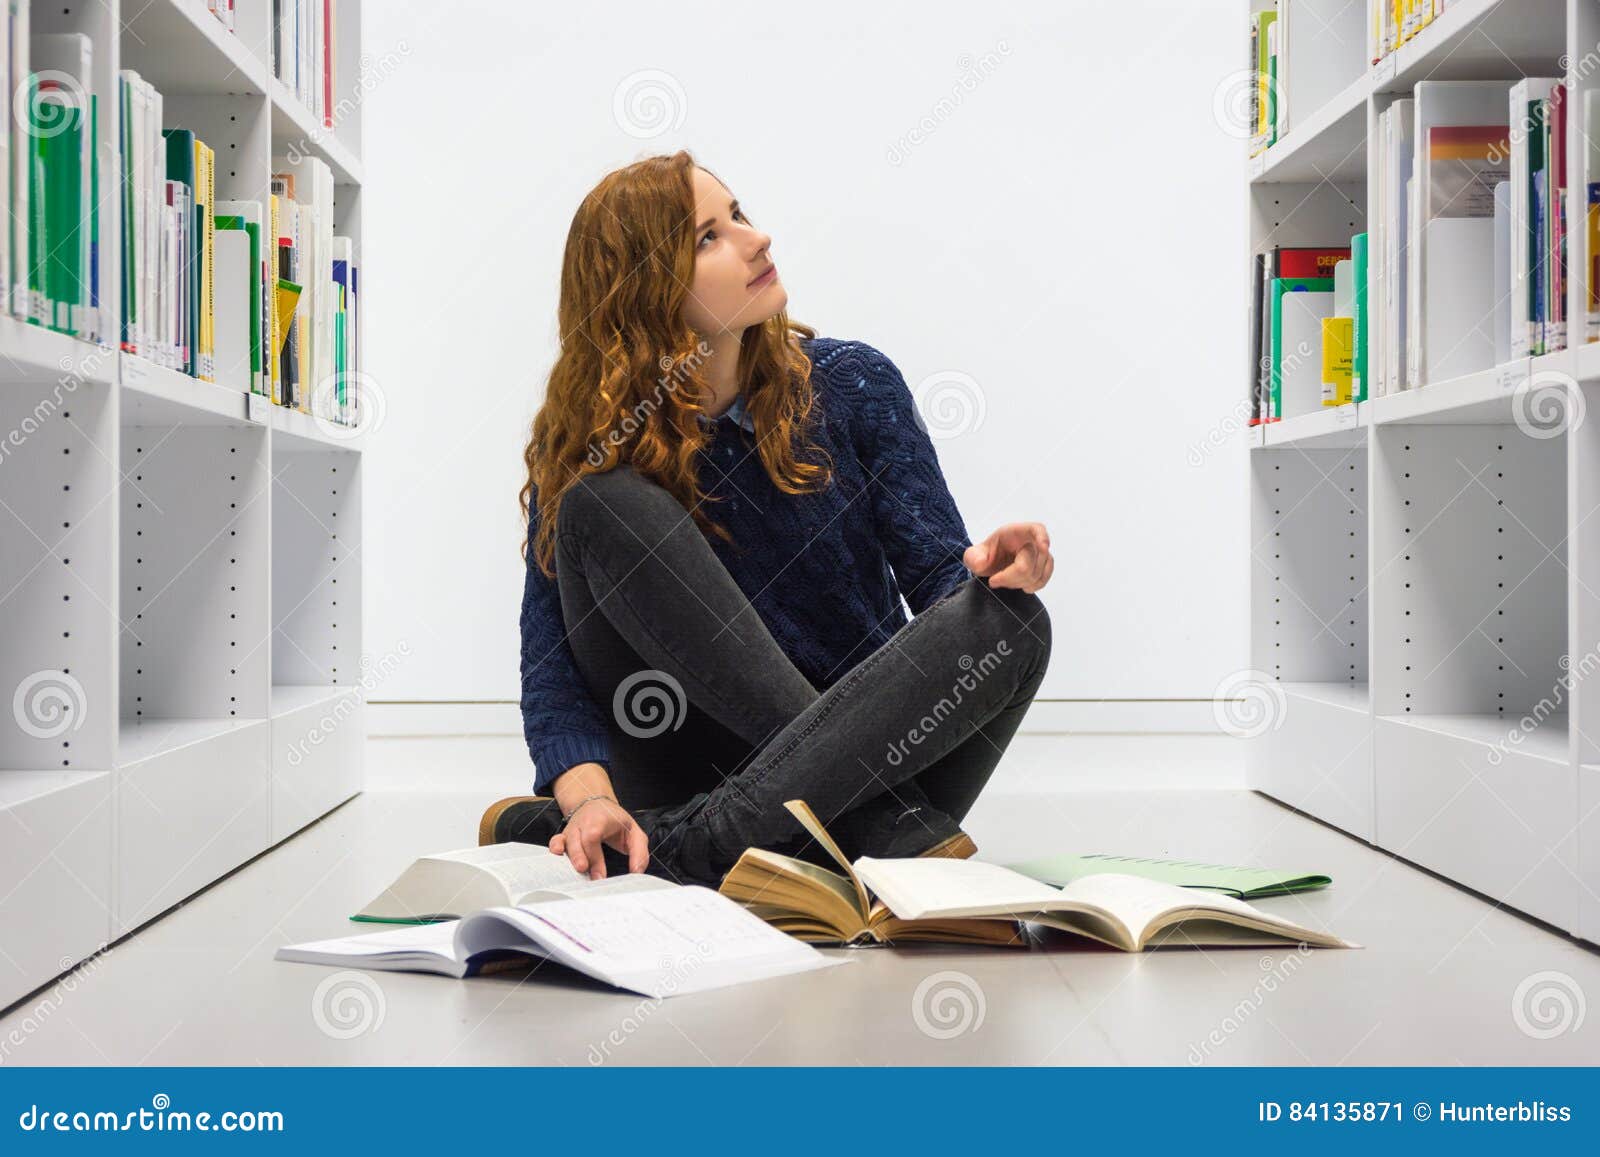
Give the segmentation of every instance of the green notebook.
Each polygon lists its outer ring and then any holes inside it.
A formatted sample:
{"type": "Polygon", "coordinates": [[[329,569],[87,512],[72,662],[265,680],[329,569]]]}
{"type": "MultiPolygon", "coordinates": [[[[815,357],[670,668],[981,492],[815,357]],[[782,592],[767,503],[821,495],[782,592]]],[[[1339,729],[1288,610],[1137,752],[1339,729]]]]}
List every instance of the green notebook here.
{"type": "Polygon", "coordinates": [[[1220,891],[1244,900],[1309,891],[1328,886],[1332,878],[1321,874],[1233,866],[1197,861],[1100,854],[1063,854],[1003,865],[1015,872],[1054,886],[1064,886],[1084,876],[1105,873],[1122,873],[1193,888],[1220,891]]]}

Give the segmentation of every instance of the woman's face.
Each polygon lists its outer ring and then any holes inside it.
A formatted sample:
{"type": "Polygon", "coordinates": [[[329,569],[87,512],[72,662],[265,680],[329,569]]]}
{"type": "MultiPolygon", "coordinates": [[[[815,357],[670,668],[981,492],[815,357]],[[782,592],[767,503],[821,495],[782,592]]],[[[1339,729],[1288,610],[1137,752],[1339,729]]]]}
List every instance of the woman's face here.
{"type": "Polygon", "coordinates": [[[697,167],[692,171],[695,200],[695,271],[685,312],[688,323],[701,335],[709,337],[725,332],[739,334],[747,327],[764,322],[787,307],[787,294],[770,255],[771,238],[753,226],[727,189],[713,175],[697,167]]]}

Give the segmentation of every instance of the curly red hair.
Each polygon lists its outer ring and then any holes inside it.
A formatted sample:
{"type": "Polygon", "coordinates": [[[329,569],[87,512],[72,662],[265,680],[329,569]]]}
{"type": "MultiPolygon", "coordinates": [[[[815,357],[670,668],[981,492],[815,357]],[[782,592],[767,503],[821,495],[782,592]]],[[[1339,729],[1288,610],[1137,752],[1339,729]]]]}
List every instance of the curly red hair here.
{"type": "MultiPolygon", "coordinates": [[[[676,496],[704,533],[732,542],[732,536],[703,512],[708,496],[699,489],[696,458],[711,437],[697,419],[714,395],[703,375],[706,346],[683,318],[694,269],[693,157],[684,150],[647,158],[610,173],[584,198],[571,222],[563,258],[559,307],[560,347],[523,456],[528,475],[518,497],[526,526],[534,493],[541,518],[532,551],[543,573],[554,576],[554,546],[560,497],[578,478],[626,463],[676,496]]],[[[796,494],[824,488],[832,478],[831,465],[801,460],[797,445],[804,437],[812,409],[811,364],[799,343],[817,332],[781,312],[743,333],[737,369],[765,470],[781,492],[796,494]]],[[[806,439],[805,449],[827,454],[806,439]]]]}

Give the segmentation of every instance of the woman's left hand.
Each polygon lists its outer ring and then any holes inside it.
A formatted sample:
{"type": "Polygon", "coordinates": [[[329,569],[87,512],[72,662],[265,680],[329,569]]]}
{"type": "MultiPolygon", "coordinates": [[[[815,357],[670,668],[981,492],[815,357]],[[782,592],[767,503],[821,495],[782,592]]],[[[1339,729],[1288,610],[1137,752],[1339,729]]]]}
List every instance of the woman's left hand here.
{"type": "Polygon", "coordinates": [[[1053,572],[1053,563],[1047,530],[1041,522],[1024,522],[1003,525],[982,542],[969,547],[964,554],[963,562],[975,575],[989,578],[990,587],[1012,587],[1031,593],[1045,586],[1053,572]]]}

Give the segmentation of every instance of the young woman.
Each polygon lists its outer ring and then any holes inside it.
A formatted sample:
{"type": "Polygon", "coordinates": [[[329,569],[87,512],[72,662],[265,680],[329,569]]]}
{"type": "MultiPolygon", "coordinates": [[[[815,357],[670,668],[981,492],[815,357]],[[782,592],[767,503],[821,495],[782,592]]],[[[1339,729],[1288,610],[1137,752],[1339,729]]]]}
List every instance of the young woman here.
{"type": "Polygon", "coordinates": [[[866,343],[826,339],[786,316],[787,294],[763,234],[718,179],[682,152],[643,160],[608,175],[580,204],[566,240],[559,305],[560,349],[525,452],[526,579],[521,611],[521,704],[538,794],[497,801],[484,815],[479,840],[543,842],[592,878],[640,870],[713,886],[749,845],[825,861],[783,802],[805,799],[849,856],[971,855],[977,849],[960,825],[1010,742],[1044,675],[1050,649],[1050,620],[1037,594],[1054,570],[1046,529],[1038,522],[1012,522],[972,545],[904,379],[889,359],[866,343]]]}

